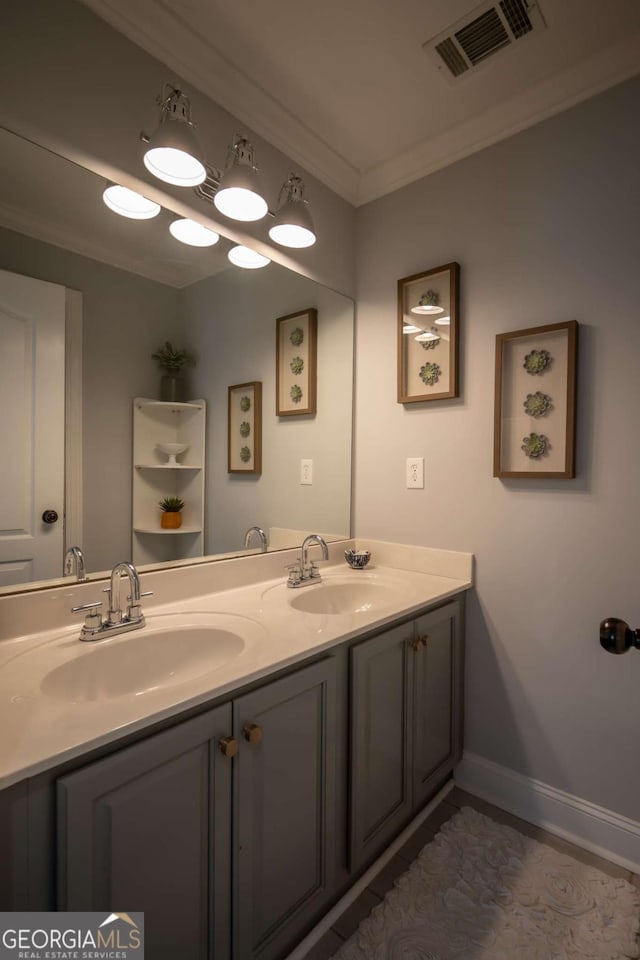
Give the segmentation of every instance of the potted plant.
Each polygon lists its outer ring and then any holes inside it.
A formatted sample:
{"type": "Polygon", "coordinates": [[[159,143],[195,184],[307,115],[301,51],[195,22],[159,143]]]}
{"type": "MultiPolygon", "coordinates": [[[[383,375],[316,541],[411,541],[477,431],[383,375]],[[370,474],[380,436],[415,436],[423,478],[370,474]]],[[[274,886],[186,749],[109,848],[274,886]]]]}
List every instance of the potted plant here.
{"type": "Polygon", "coordinates": [[[164,345],[152,355],[164,373],[161,379],[160,393],[162,401],[177,401],[182,399],[182,388],[183,384],[180,375],[184,367],[195,363],[194,359],[183,349],[177,349],[167,340],[164,345]]]}
{"type": "Polygon", "coordinates": [[[177,496],[169,496],[162,499],[159,504],[162,511],[161,518],[161,527],[164,529],[176,529],[180,527],[182,523],[182,516],[181,512],[185,505],[183,500],[177,496]]]}

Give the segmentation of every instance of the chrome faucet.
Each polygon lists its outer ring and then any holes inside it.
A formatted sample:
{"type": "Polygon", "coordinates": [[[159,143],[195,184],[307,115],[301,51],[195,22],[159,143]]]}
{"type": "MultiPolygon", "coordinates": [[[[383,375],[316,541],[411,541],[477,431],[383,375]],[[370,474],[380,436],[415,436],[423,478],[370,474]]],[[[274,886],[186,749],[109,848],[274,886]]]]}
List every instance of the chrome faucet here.
{"type": "Polygon", "coordinates": [[[84,555],[79,546],[72,546],[66,551],[64,565],[64,576],[67,577],[75,575],[78,582],[83,582],[87,580],[84,555]]]}
{"type": "Polygon", "coordinates": [[[152,595],[152,592],[141,593],[139,576],[134,564],[122,561],[116,564],[112,570],[109,587],[104,590],[109,596],[109,608],[106,617],[103,621],[100,609],[103,601],[98,601],[80,605],[72,608],[72,613],[85,612],[85,621],[80,634],[80,641],[93,641],[143,627],[145,622],[140,603],[142,597],[152,595]],[[120,592],[121,580],[123,575],[129,579],[130,592],[126,614],[122,614],[120,592]]]}
{"type": "Polygon", "coordinates": [[[244,543],[245,548],[249,548],[253,533],[256,533],[259,539],[261,552],[267,552],[267,537],[263,529],[256,525],[250,527],[245,534],[244,543]]]}
{"type": "Polygon", "coordinates": [[[317,543],[321,548],[323,561],[328,560],[328,547],[326,542],[319,534],[309,534],[302,543],[300,560],[288,566],[289,574],[287,582],[287,587],[296,588],[321,582],[320,572],[315,562],[309,560],[309,547],[317,543]]]}

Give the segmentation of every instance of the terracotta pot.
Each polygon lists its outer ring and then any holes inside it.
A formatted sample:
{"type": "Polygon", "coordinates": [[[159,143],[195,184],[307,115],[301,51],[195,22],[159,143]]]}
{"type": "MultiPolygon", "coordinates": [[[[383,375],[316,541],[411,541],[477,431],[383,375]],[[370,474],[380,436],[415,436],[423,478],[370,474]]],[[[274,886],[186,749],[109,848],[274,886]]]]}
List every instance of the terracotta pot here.
{"type": "Polygon", "coordinates": [[[176,529],[180,527],[182,523],[182,516],[181,512],[164,511],[161,515],[161,527],[165,529],[176,529]]]}

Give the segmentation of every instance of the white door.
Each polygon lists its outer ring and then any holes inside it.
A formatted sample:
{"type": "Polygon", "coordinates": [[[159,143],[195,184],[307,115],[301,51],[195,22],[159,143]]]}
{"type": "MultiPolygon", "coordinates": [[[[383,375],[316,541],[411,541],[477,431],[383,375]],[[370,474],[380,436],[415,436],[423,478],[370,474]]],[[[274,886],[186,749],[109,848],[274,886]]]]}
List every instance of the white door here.
{"type": "Polygon", "coordinates": [[[0,586],[62,576],[64,531],[65,287],[0,270],[0,586]]]}

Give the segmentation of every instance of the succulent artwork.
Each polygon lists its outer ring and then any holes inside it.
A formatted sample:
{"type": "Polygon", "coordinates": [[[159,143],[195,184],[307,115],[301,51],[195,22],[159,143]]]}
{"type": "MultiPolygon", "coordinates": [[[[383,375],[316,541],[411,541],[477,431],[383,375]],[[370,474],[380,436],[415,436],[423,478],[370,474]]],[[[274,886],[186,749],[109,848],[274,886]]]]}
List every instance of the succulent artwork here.
{"type": "Polygon", "coordinates": [[[547,369],[552,361],[552,355],[546,350],[543,349],[539,350],[533,350],[525,356],[523,367],[530,375],[540,375],[547,369]]]}
{"type": "Polygon", "coordinates": [[[529,459],[538,459],[544,455],[548,450],[550,445],[548,438],[546,436],[532,432],[528,437],[524,437],[521,449],[529,459]]]}
{"type": "Polygon", "coordinates": [[[439,295],[435,290],[429,289],[422,295],[419,301],[418,306],[439,306],[439,295]]]}
{"type": "Polygon", "coordinates": [[[539,391],[532,394],[527,394],[527,397],[523,404],[524,408],[526,414],[537,419],[547,415],[552,406],[552,398],[539,391]]]}
{"type": "Polygon", "coordinates": [[[304,338],[304,333],[302,329],[297,326],[291,333],[289,338],[292,345],[296,346],[300,346],[303,342],[304,338]]]}
{"type": "Polygon", "coordinates": [[[290,368],[293,374],[297,376],[301,374],[304,368],[304,360],[300,357],[296,355],[289,363],[290,368]]]}
{"type": "Polygon", "coordinates": [[[246,421],[242,421],[239,428],[240,435],[244,438],[248,437],[251,431],[250,423],[246,421]]]}
{"type": "Polygon", "coordinates": [[[295,384],[290,388],[290,398],[293,403],[297,404],[302,400],[303,392],[299,385],[295,384]]]}
{"type": "Polygon", "coordinates": [[[240,408],[242,412],[247,412],[251,407],[251,400],[249,396],[243,395],[240,400],[240,408]]]}
{"type": "Polygon", "coordinates": [[[441,372],[441,367],[436,362],[428,362],[421,367],[419,375],[423,382],[427,385],[431,386],[438,382],[441,372]]]}
{"type": "Polygon", "coordinates": [[[249,446],[244,446],[240,448],[239,455],[240,459],[243,463],[247,463],[251,457],[251,452],[249,446]]]}

